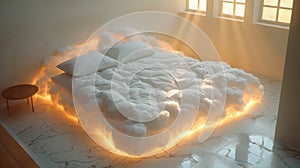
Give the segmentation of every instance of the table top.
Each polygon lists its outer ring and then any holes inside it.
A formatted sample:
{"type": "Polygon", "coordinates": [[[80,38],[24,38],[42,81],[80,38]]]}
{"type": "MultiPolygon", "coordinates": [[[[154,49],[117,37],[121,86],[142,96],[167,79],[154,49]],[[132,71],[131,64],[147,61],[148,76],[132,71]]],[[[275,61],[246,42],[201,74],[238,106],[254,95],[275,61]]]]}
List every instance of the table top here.
{"type": "Polygon", "coordinates": [[[1,95],[5,98],[8,99],[14,100],[27,98],[32,96],[38,91],[38,87],[34,85],[30,84],[22,84],[18,85],[12,86],[2,91],[1,95]]]}

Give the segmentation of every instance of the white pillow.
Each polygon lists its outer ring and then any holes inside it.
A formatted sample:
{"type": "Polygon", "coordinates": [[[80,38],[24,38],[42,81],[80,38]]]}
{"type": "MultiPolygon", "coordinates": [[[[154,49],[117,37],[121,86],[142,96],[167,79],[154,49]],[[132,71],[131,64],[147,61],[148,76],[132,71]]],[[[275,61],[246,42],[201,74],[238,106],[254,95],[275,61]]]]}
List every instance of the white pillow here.
{"type": "Polygon", "coordinates": [[[54,83],[58,83],[59,84],[69,91],[72,92],[72,76],[70,76],[70,75],[66,73],[62,73],[62,74],[57,75],[53,77],[51,77],[51,79],[54,83]]]}
{"type": "Polygon", "coordinates": [[[117,66],[118,62],[96,51],[88,53],[88,54],[73,58],[62,63],[56,66],[58,68],[73,76],[85,76],[108,68],[117,66]],[[75,67],[75,62],[76,64],[76,70],[75,67]]]}
{"type": "Polygon", "coordinates": [[[129,42],[121,43],[114,46],[110,48],[106,54],[108,56],[119,61],[122,61],[127,62],[131,61],[145,57],[155,54],[152,48],[148,45],[142,42],[132,41],[129,42]]]}

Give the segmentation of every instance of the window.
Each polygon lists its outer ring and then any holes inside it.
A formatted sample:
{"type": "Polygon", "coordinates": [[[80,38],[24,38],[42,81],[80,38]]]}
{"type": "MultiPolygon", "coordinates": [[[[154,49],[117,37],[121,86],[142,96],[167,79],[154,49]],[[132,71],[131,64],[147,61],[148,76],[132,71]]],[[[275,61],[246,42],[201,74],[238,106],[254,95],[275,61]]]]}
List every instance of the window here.
{"type": "Polygon", "coordinates": [[[203,13],[206,13],[207,7],[207,0],[188,0],[188,10],[191,11],[195,11],[203,13]]]}
{"type": "Polygon", "coordinates": [[[220,16],[230,17],[237,18],[243,18],[245,14],[245,12],[246,0],[220,0],[220,16]]]}
{"type": "Polygon", "coordinates": [[[261,5],[261,14],[260,21],[263,22],[276,24],[283,25],[287,25],[290,23],[291,19],[292,12],[293,0],[262,0],[261,5]]]}
{"type": "Polygon", "coordinates": [[[273,26],[279,28],[284,28],[284,29],[288,28],[291,20],[293,4],[294,0],[234,0],[186,0],[186,10],[190,13],[204,13],[206,17],[217,17],[222,19],[226,18],[230,18],[231,21],[241,21],[249,23],[266,25],[267,26],[273,26]]]}

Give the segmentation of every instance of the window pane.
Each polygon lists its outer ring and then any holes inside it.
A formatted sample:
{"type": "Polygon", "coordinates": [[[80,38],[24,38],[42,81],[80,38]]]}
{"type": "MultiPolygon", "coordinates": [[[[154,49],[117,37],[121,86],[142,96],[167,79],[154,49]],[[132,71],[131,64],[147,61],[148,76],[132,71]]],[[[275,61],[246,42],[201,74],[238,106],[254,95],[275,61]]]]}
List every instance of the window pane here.
{"type": "Polygon", "coordinates": [[[234,2],[234,0],[223,0],[225,3],[225,1],[230,2],[234,2]]]}
{"type": "Polygon", "coordinates": [[[200,0],[200,11],[206,11],[207,1],[208,0],[200,0]]]}
{"type": "Polygon", "coordinates": [[[245,3],[246,0],[236,0],[237,3],[245,3]]]}
{"type": "Polygon", "coordinates": [[[240,4],[236,4],[236,8],[235,15],[237,16],[244,17],[245,9],[245,5],[240,4]]]}
{"type": "Polygon", "coordinates": [[[278,20],[279,22],[290,23],[292,12],[291,10],[283,9],[279,9],[279,13],[278,20]]]}
{"type": "Polygon", "coordinates": [[[223,2],[222,9],[222,13],[224,14],[233,15],[234,13],[233,14],[234,8],[234,4],[232,3],[223,2]]]}
{"type": "Polygon", "coordinates": [[[189,0],[189,9],[196,10],[198,10],[198,0],[189,0]]]}
{"type": "Polygon", "coordinates": [[[275,8],[267,7],[263,7],[262,19],[265,20],[277,21],[276,20],[276,15],[277,9],[275,8]]]}
{"type": "Polygon", "coordinates": [[[292,8],[293,4],[293,0],[281,0],[280,3],[280,7],[283,7],[292,8]]]}
{"type": "Polygon", "coordinates": [[[264,5],[277,6],[278,4],[278,0],[264,0],[264,5]]]}

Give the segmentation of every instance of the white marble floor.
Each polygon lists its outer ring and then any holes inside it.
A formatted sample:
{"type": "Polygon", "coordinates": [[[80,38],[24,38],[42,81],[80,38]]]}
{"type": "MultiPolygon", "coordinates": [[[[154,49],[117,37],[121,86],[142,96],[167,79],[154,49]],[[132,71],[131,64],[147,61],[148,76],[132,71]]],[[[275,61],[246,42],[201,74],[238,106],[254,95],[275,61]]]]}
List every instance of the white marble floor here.
{"type": "Polygon", "coordinates": [[[198,142],[197,137],[187,139],[179,143],[172,149],[161,154],[151,157],[135,159],[118,156],[107,151],[92,141],[78,123],[68,119],[53,105],[39,98],[35,98],[35,106],[36,112],[32,113],[30,108],[25,101],[17,101],[12,103],[9,116],[5,104],[0,104],[0,122],[7,127],[8,127],[12,134],[16,135],[21,143],[27,147],[42,167],[80,167],[125,168],[140,167],[144,168],[161,167],[181,168],[200,167],[218,168],[225,167],[231,168],[236,167],[281,168],[293,168],[300,167],[300,153],[283,145],[273,142],[280,91],[280,81],[267,78],[261,77],[262,82],[265,87],[265,94],[263,102],[251,110],[251,114],[218,128],[210,138],[202,144],[198,142]]]}

